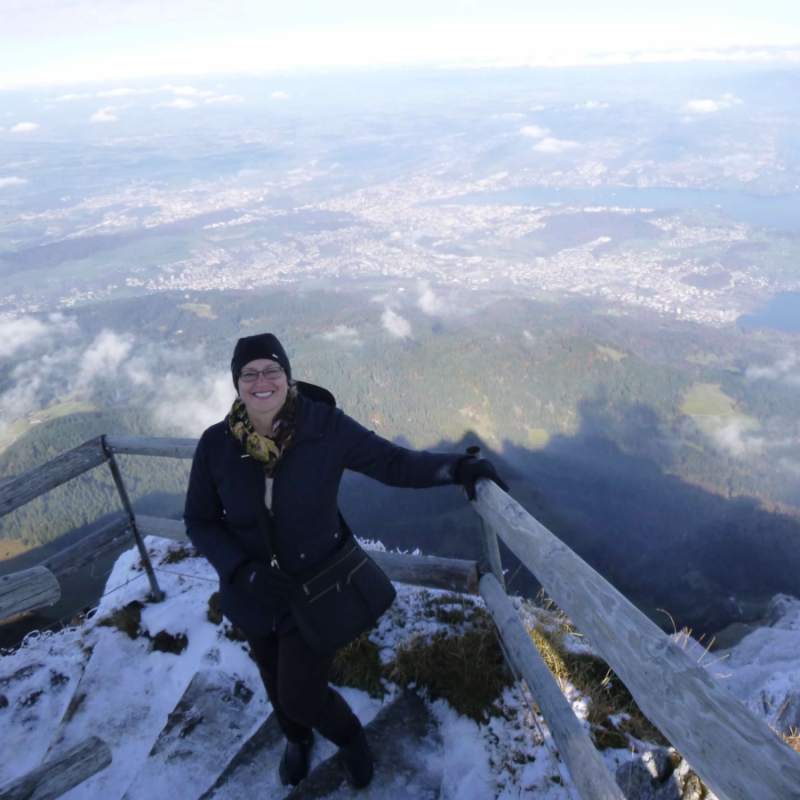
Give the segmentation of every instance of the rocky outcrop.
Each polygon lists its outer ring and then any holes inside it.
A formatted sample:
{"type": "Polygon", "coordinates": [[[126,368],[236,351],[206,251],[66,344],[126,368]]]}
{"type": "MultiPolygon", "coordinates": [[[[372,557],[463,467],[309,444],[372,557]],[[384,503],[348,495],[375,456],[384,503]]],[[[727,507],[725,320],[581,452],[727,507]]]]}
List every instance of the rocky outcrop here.
{"type": "Polygon", "coordinates": [[[627,800],[717,800],[691,768],[674,749],[659,748],[645,753],[641,757],[618,768],[615,777],[627,800]]]}

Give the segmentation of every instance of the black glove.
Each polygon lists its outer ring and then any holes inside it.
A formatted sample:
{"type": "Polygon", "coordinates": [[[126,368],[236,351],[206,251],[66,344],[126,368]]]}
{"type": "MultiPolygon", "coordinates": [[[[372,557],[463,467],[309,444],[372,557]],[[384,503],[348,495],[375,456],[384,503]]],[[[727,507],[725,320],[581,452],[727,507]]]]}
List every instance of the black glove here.
{"type": "Polygon", "coordinates": [[[255,598],[262,599],[276,599],[287,600],[293,595],[295,582],[293,578],[281,570],[261,562],[247,561],[235,571],[232,582],[236,586],[244,589],[255,598]]]}
{"type": "Polygon", "coordinates": [[[491,461],[482,458],[478,459],[473,456],[466,456],[458,462],[456,470],[456,483],[464,487],[468,498],[471,502],[476,499],[476,483],[478,479],[485,478],[493,481],[504,491],[508,492],[508,486],[498,475],[494,466],[491,461]]]}

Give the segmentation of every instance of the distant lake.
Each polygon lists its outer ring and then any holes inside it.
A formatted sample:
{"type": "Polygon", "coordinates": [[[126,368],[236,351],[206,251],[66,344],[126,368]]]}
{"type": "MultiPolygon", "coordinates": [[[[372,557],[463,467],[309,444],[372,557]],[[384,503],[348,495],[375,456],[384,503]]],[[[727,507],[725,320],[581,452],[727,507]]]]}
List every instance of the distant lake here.
{"type": "Polygon", "coordinates": [[[737,325],[753,328],[769,328],[777,330],[800,333],[800,292],[783,292],[775,295],[761,309],[756,309],[752,314],[740,316],[737,320],[737,325]]]}
{"type": "Polygon", "coordinates": [[[598,187],[583,189],[561,189],[546,187],[519,187],[496,192],[474,193],[438,201],[435,204],[450,203],[485,205],[529,205],[542,206],[555,203],[606,206],[616,206],[624,208],[687,209],[718,208],[733,218],[752,225],[789,230],[800,230],[800,194],[763,197],[736,192],[654,187],[637,188],[627,187],[598,187]]]}

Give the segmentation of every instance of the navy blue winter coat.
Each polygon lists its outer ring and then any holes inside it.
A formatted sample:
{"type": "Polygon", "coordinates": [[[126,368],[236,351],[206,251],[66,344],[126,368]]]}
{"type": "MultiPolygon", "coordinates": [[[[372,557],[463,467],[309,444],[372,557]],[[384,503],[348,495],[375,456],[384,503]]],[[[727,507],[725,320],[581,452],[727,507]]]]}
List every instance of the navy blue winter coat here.
{"type": "MultiPolygon", "coordinates": [[[[281,569],[294,577],[311,570],[338,549],[344,537],[336,498],[344,469],[360,472],[383,483],[398,487],[425,488],[455,483],[456,466],[463,456],[408,450],[382,438],[331,405],[300,395],[295,436],[275,469],[272,494],[271,539],[281,569]]],[[[236,568],[250,559],[269,563],[268,552],[257,523],[255,503],[265,503],[265,476],[262,464],[247,456],[243,445],[230,432],[226,419],[205,430],[194,455],[184,513],[187,536],[213,566],[220,577],[220,603],[224,615],[247,634],[263,635],[274,630],[285,633],[294,626],[286,605],[279,601],[255,602],[250,594],[231,583],[236,568]],[[256,495],[253,481],[245,471],[252,470],[261,494],[256,495]]]]}

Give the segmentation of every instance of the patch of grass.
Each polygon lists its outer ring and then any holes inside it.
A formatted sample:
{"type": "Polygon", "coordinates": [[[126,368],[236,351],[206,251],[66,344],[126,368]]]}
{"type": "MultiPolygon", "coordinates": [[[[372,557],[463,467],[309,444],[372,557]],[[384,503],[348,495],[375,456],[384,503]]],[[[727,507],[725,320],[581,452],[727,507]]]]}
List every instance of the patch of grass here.
{"type": "Polygon", "coordinates": [[[596,344],[595,347],[600,353],[610,358],[614,361],[619,361],[628,357],[628,354],[614,349],[614,348],[596,344]]]}
{"type": "Polygon", "coordinates": [[[736,402],[723,392],[720,385],[696,382],[690,388],[683,399],[682,408],[684,413],[691,416],[698,415],[703,416],[732,414],[736,402]]]}
{"type": "Polygon", "coordinates": [[[196,557],[197,553],[194,547],[190,544],[182,544],[181,546],[169,550],[159,565],[178,563],[189,558],[196,557]]]}
{"type": "Polygon", "coordinates": [[[439,631],[429,640],[417,636],[397,650],[395,661],[386,666],[386,678],[400,685],[407,686],[411,683],[425,686],[432,699],[444,698],[460,713],[483,723],[489,716],[501,714],[497,702],[504,688],[511,684],[511,679],[505,667],[504,657],[491,631],[469,631],[460,636],[447,636],[446,631],[439,631]]]}
{"type": "MultiPolygon", "coordinates": [[[[221,609],[219,597],[219,592],[214,592],[209,598],[207,612],[207,620],[215,625],[222,625],[224,621],[224,617],[221,609]]],[[[223,636],[231,641],[240,642],[247,642],[245,634],[239,628],[226,622],[224,626],[217,636],[223,636]]]]}
{"type": "Polygon", "coordinates": [[[380,659],[378,646],[369,640],[369,635],[365,633],[348,645],[337,652],[334,658],[332,670],[332,680],[335,684],[359,689],[368,692],[371,697],[382,699],[386,693],[386,688],[382,681],[384,669],[380,659]]]}
{"type": "Polygon", "coordinates": [[[181,309],[193,312],[197,316],[204,319],[216,320],[218,318],[216,314],[214,314],[210,305],[206,304],[196,304],[188,303],[177,306],[181,309]]]}
{"type": "Polygon", "coordinates": [[[528,444],[534,449],[543,449],[548,445],[551,439],[551,435],[547,430],[540,428],[527,428],[527,436],[528,444]]]}
{"type": "Polygon", "coordinates": [[[159,631],[152,639],[150,647],[150,651],[159,651],[178,655],[185,650],[188,645],[188,637],[183,633],[171,634],[166,631],[159,631]]]}
{"type": "Polygon", "coordinates": [[[783,733],[781,735],[784,741],[800,755],[800,730],[796,728],[791,728],[789,734],[783,733]]]}
{"type": "Polygon", "coordinates": [[[221,609],[219,597],[219,591],[215,592],[209,597],[207,613],[207,620],[215,625],[221,624],[223,620],[223,615],[221,609]]]}
{"type": "Polygon", "coordinates": [[[561,681],[568,681],[590,700],[587,719],[590,724],[593,738],[598,749],[629,747],[628,734],[636,738],[666,746],[670,744],[659,730],[647,719],[626,687],[604,661],[592,655],[571,652],[565,648],[559,634],[535,628],[528,631],[552,674],[561,681]],[[624,714],[628,717],[616,726],[608,717],[615,714],[624,714]]]}
{"type": "Polygon", "coordinates": [[[135,639],[142,634],[141,627],[141,611],[144,606],[140,601],[134,600],[122,608],[115,611],[107,617],[99,621],[97,625],[108,627],[114,627],[118,630],[127,634],[131,639],[135,639]]]}

